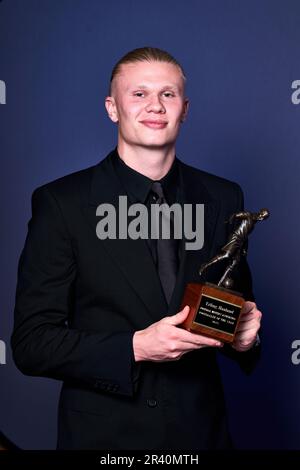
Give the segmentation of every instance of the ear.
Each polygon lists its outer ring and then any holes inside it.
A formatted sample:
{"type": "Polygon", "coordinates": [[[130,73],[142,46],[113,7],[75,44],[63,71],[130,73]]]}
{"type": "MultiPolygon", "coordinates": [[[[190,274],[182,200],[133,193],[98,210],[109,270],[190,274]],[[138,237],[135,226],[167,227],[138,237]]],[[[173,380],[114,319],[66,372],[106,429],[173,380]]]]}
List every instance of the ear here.
{"type": "Polygon", "coordinates": [[[188,111],[189,107],[189,102],[188,98],[185,98],[184,105],[183,114],[182,112],[181,122],[184,122],[187,116],[188,111]]]}
{"type": "Polygon", "coordinates": [[[105,100],[105,106],[109,117],[113,122],[117,123],[118,121],[118,114],[114,97],[110,96],[107,96],[105,100]]]}

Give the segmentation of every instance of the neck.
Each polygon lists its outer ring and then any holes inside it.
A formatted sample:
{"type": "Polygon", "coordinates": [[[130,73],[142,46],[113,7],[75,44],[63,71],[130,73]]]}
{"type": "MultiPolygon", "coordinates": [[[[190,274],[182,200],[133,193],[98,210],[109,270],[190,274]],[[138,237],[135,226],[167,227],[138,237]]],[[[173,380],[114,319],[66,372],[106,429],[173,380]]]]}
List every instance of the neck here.
{"type": "Polygon", "coordinates": [[[128,166],[136,171],[153,180],[159,180],[167,174],[173,164],[175,157],[175,149],[173,145],[172,148],[164,148],[162,149],[156,148],[129,147],[118,143],[118,152],[120,157],[124,162],[128,166]]]}

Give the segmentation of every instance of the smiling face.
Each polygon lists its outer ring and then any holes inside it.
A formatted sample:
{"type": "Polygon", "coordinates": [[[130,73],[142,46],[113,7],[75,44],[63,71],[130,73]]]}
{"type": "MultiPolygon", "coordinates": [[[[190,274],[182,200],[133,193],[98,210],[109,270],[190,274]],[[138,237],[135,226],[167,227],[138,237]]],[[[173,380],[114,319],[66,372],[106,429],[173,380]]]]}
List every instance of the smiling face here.
{"type": "Polygon", "coordinates": [[[148,62],[144,61],[122,64],[120,71],[113,80],[111,96],[106,98],[106,109],[112,121],[118,123],[118,140],[119,148],[136,147],[170,149],[174,147],[181,123],[185,118],[188,106],[188,102],[184,94],[184,79],[179,68],[172,63],[155,61],[148,62]]]}

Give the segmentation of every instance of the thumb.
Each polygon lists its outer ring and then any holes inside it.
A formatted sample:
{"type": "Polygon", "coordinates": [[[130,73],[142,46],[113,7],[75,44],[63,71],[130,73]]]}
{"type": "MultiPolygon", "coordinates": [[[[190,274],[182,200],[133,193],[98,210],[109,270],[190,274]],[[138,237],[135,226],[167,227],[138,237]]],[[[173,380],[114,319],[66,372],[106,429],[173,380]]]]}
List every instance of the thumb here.
{"type": "Polygon", "coordinates": [[[169,317],[168,318],[168,323],[172,325],[178,325],[182,323],[187,317],[189,313],[190,309],[190,308],[187,304],[183,309],[174,315],[169,317]]]}

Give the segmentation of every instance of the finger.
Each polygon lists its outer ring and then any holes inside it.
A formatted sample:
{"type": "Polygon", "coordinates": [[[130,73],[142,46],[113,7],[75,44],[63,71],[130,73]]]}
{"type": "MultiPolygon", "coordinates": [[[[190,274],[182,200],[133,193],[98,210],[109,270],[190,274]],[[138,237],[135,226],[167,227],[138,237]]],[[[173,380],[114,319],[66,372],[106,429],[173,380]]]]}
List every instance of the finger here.
{"type": "MultiPolygon", "coordinates": [[[[184,347],[185,350],[190,348],[191,346],[195,346],[195,348],[199,348],[199,346],[222,346],[223,344],[219,340],[215,339],[196,333],[191,332],[185,329],[179,328],[173,325],[174,327],[172,331],[172,339],[177,341],[180,347],[184,347]]],[[[167,317],[168,319],[174,317],[167,317]]]]}
{"type": "Polygon", "coordinates": [[[222,342],[216,339],[208,337],[203,335],[198,334],[188,333],[187,331],[188,335],[184,335],[180,338],[183,344],[185,342],[188,347],[193,346],[195,346],[195,348],[199,348],[199,346],[204,346],[219,347],[224,346],[222,342]]]}
{"type": "Polygon", "coordinates": [[[252,311],[257,308],[256,303],[251,301],[246,301],[243,306],[241,314],[246,314],[252,311]]]}
{"type": "Polygon", "coordinates": [[[237,332],[238,333],[244,332],[252,330],[258,331],[260,327],[260,323],[259,323],[255,320],[252,321],[252,322],[241,324],[239,324],[237,332]]]}
{"type": "Polygon", "coordinates": [[[258,309],[254,309],[253,311],[248,312],[241,315],[239,323],[246,322],[248,322],[254,319],[255,319],[260,322],[262,317],[262,313],[258,309]]]}
{"type": "Polygon", "coordinates": [[[185,306],[183,309],[174,315],[170,316],[164,318],[165,322],[171,325],[175,325],[174,326],[181,324],[187,317],[189,313],[190,309],[190,307],[189,306],[185,306]]]}

